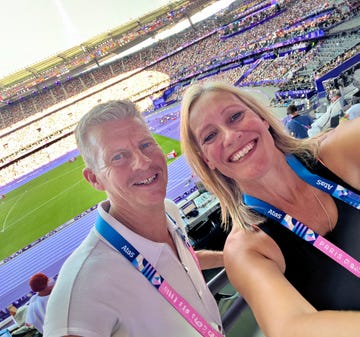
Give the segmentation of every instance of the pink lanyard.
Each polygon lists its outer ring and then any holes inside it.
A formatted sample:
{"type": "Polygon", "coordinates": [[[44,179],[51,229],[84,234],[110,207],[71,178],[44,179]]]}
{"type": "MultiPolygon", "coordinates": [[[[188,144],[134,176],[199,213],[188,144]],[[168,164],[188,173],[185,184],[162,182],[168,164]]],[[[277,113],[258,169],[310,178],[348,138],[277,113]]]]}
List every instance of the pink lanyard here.
{"type": "MultiPolygon", "coordinates": [[[[212,327],[181,295],[177,293],[157,271],[126,239],[111,226],[99,215],[98,215],[95,226],[98,232],[114,247],[156,288],[160,293],[185,319],[193,327],[204,337],[223,337],[225,336],[212,327]]],[[[188,249],[193,251],[192,247],[182,232],[181,236],[188,249]]],[[[195,252],[191,254],[195,257],[195,252]]]]}
{"type": "MultiPolygon", "coordinates": [[[[332,243],[290,215],[263,201],[252,196],[244,194],[243,197],[244,203],[258,212],[276,221],[286,228],[312,245],[356,276],[360,278],[360,262],[332,243]]],[[[333,182],[310,172],[306,168],[294,155],[287,155],[286,159],[291,168],[298,174],[298,176],[313,186],[325,192],[342,201],[359,210],[360,208],[360,195],[333,182]]]]}

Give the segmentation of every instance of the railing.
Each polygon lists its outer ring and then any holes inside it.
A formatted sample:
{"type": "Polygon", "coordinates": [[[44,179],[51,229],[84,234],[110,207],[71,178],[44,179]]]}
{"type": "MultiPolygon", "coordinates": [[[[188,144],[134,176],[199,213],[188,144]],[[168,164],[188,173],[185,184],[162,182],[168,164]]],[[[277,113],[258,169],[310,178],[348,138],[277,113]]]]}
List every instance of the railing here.
{"type": "Polygon", "coordinates": [[[221,292],[225,286],[229,285],[229,281],[225,269],[223,269],[207,282],[208,287],[218,302],[222,299],[227,301],[231,301],[231,303],[227,309],[222,313],[222,319],[223,327],[226,334],[230,331],[234,324],[241,315],[244,309],[247,308],[247,303],[235,289],[233,294],[224,294],[221,292]]]}

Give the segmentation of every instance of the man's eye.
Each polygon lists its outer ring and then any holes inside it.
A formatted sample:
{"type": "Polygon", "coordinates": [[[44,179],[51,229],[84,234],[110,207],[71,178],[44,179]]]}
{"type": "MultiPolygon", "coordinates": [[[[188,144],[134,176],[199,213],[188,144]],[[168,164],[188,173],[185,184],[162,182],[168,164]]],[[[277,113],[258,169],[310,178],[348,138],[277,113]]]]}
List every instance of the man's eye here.
{"type": "Polygon", "coordinates": [[[140,148],[143,150],[152,148],[154,144],[155,143],[149,142],[141,144],[140,148]]]}
{"type": "Polygon", "coordinates": [[[150,147],[151,145],[151,143],[145,143],[143,144],[142,145],[143,150],[144,149],[150,147]]]}
{"type": "Polygon", "coordinates": [[[112,161],[118,161],[122,159],[124,157],[123,154],[119,153],[120,154],[115,154],[117,155],[113,156],[112,161]]]}

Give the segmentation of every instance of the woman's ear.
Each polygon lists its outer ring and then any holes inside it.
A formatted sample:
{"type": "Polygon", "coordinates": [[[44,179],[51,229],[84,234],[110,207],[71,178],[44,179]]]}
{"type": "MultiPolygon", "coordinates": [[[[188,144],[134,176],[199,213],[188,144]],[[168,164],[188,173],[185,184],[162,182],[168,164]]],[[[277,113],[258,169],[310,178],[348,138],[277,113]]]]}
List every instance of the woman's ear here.
{"type": "Polygon", "coordinates": [[[270,124],[268,122],[268,120],[267,122],[264,118],[263,121],[263,122],[267,129],[270,129],[270,124]]]}
{"type": "Polygon", "coordinates": [[[87,167],[82,171],[84,177],[96,190],[103,191],[105,190],[102,184],[98,179],[95,172],[91,169],[87,167]]]}
{"type": "Polygon", "coordinates": [[[215,170],[216,169],[215,165],[211,162],[203,155],[202,154],[202,158],[206,164],[211,170],[215,170]]]}

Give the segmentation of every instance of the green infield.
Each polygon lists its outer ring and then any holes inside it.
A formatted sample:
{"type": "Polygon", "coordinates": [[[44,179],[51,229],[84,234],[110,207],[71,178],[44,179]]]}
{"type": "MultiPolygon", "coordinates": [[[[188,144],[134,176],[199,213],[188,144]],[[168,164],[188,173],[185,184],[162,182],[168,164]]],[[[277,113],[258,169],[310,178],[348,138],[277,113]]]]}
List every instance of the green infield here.
{"type": "MultiPolygon", "coordinates": [[[[75,161],[65,163],[12,191],[8,193],[4,199],[0,200],[0,233],[1,237],[0,254],[0,261],[19,250],[93,206],[105,198],[105,193],[93,189],[85,180],[82,176],[82,171],[84,164],[81,157],[77,157],[75,161]]],[[[176,140],[158,135],[154,135],[158,142],[162,148],[165,155],[174,150],[180,156],[180,143],[176,140]]],[[[176,159],[169,159],[169,163],[176,159]]]]}

